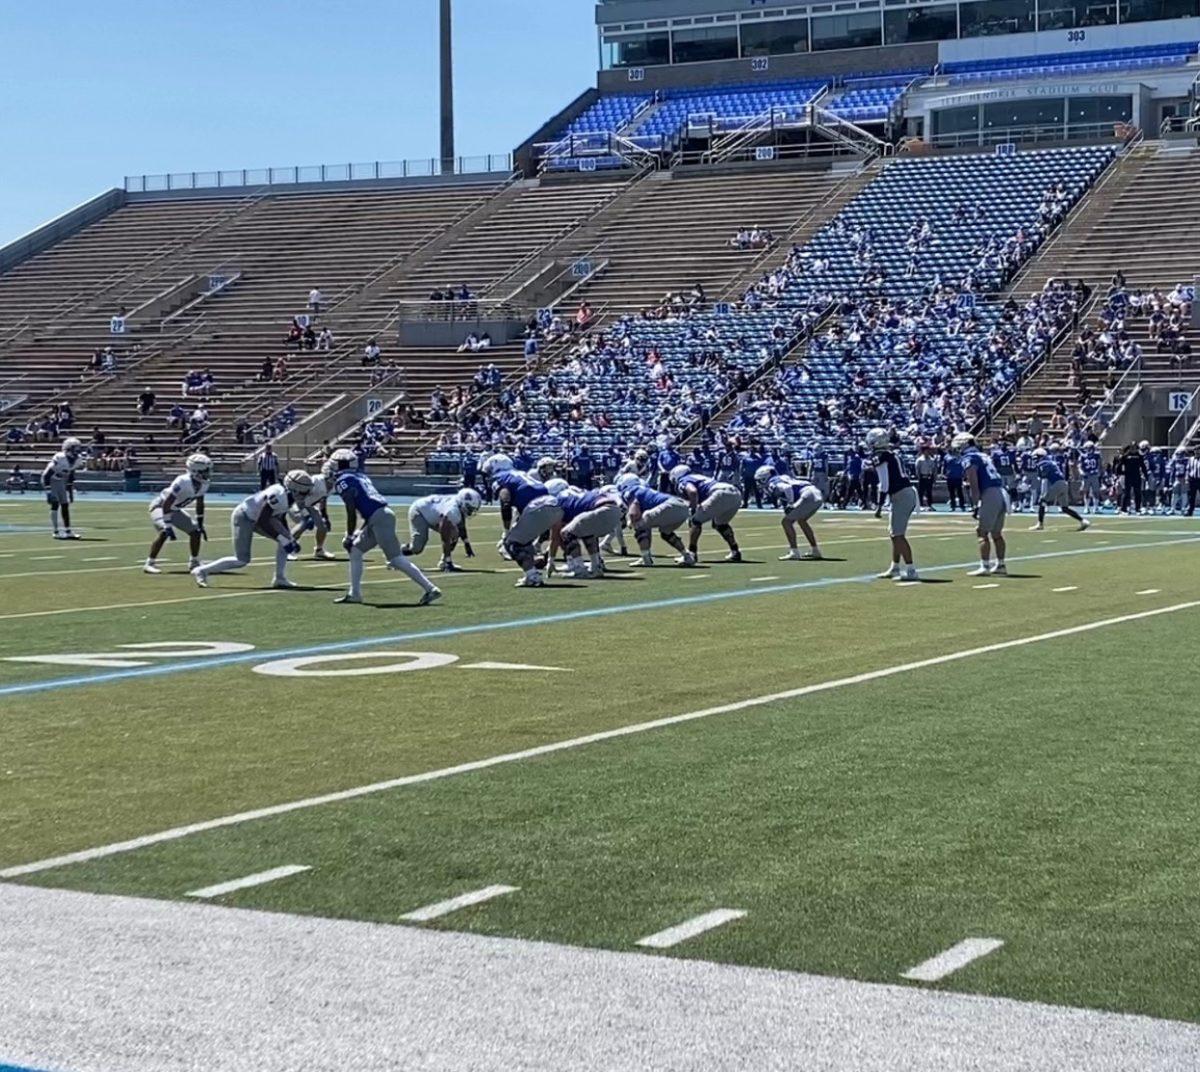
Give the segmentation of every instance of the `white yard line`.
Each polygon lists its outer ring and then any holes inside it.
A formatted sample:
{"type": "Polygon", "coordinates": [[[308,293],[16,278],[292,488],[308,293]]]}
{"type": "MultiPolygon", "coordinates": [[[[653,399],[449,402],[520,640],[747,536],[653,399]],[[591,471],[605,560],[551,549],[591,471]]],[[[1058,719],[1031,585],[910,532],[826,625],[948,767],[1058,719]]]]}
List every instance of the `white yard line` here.
{"type": "Polygon", "coordinates": [[[84,558],[80,561],[87,562],[94,562],[113,561],[118,560],[119,556],[101,556],[97,557],[84,558]]]}
{"type": "Polygon", "coordinates": [[[1139,591],[1135,593],[1136,595],[1143,596],[1155,595],[1160,593],[1162,589],[1152,588],[1139,591]]]}
{"type": "Polygon", "coordinates": [[[730,909],[716,909],[693,918],[638,940],[636,944],[642,947],[657,949],[666,949],[745,916],[746,911],[730,909]]]}
{"type": "Polygon", "coordinates": [[[1078,586],[1063,586],[1052,589],[1052,593],[1066,593],[1076,591],[1078,590],[1078,586]]]}
{"type": "Polygon", "coordinates": [[[200,899],[210,899],[244,889],[262,885],[311,870],[311,867],[302,865],[285,865],[232,880],[186,892],[184,896],[200,899]]]}
{"type": "Polygon", "coordinates": [[[518,887],[503,885],[492,885],[423,907],[399,916],[402,921],[413,922],[427,922],[466,908],[518,891],[518,887]]]}
{"type": "Polygon", "coordinates": [[[985,583],[983,584],[978,584],[971,586],[976,590],[996,589],[1000,587],[1000,583],[985,583]]]}
{"type": "Polygon", "coordinates": [[[986,655],[1200,607],[1200,599],[1099,620],[1083,624],[948,653],[720,705],[580,736],[438,769],[192,823],[114,843],[15,866],[0,871],[0,879],[14,878],[71,864],[104,858],[218,829],[329,804],[338,803],[394,789],[436,781],[713,717],[760,707],[986,655]]]}
{"type": "Polygon", "coordinates": [[[1004,944],[1002,940],[987,938],[968,938],[958,943],[949,949],[902,973],[902,978],[924,982],[935,982],[959,970],[968,964],[1001,948],[1004,944]]]}
{"type": "Polygon", "coordinates": [[[760,583],[778,581],[781,577],[772,575],[770,576],[766,576],[751,578],[749,579],[749,583],[760,583]]]}

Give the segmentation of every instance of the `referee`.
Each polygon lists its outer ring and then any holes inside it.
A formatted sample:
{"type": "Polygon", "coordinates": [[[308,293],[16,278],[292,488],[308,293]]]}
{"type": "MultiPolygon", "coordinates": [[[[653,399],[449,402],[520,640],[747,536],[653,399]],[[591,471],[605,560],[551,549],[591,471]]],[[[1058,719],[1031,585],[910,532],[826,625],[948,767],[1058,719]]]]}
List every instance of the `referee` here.
{"type": "Polygon", "coordinates": [[[260,490],[264,489],[273,484],[278,483],[279,465],[278,456],[274,453],[272,442],[266,442],[263,452],[258,459],[258,468],[260,476],[260,490]]]}
{"type": "Polygon", "coordinates": [[[1198,497],[1200,493],[1200,457],[1193,448],[1189,452],[1189,457],[1187,466],[1188,490],[1188,503],[1187,516],[1194,516],[1198,497]]]}

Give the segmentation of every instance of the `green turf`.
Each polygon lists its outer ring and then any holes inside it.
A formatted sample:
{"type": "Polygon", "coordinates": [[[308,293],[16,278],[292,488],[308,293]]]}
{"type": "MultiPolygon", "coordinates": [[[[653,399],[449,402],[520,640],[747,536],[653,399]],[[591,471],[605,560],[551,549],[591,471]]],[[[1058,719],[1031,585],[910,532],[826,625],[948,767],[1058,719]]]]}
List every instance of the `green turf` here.
{"type": "MultiPolygon", "coordinates": [[[[966,936],[1002,937],[1006,947],[942,983],[953,988],[1198,1019],[1196,867],[1196,609],[826,692],[439,782],[289,815],[34,876],[38,883],[166,897],[282,863],[311,864],[312,873],[227,897],[228,903],[387,921],[421,904],[499,881],[522,892],[446,918],[449,927],[627,949],[636,938],[715,906],[747,909],[746,919],[678,948],[685,955],[885,980],[966,936]]],[[[294,572],[330,590],[264,594],[265,563],[200,593],[185,576],[144,577],[136,568],[147,536],[140,506],[84,504],[79,525],[106,542],[59,545],[39,535],[0,534],[0,622],[9,654],[92,651],[148,640],[224,640],[255,644],[261,652],[727,591],[752,592],[734,599],[484,633],[404,641],[394,649],[566,667],[569,675],[448,669],[341,680],[264,678],[245,665],[0,698],[5,728],[0,867],[186,823],[984,645],[1200,598],[1199,545],[1177,542],[1200,529],[1187,521],[1103,520],[1085,535],[1060,522],[1034,534],[1020,516],[1010,525],[1014,576],[987,590],[960,569],[928,573],[931,583],[909,588],[853,582],[775,593],[754,589],[799,580],[860,578],[880,566],[887,547],[873,518],[819,518],[823,544],[841,562],[780,564],[777,520],[751,511],[737,520],[752,565],[618,572],[618,579],[518,592],[493,550],[497,520],[488,515],[476,527],[482,573],[447,580],[444,604],[413,609],[414,587],[398,575],[373,570],[367,594],[386,607],[332,607],[344,563],[294,572]],[[168,600],[181,602],[54,615],[44,611],[168,600]],[[1077,555],[1062,552],[1145,543],[1161,546],[1077,555]]],[[[944,517],[922,518],[914,545],[921,565],[969,562],[975,555],[969,527],[944,517]]],[[[103,672],[0,661],[0,685],[103,672]]],[[[37,520],[40,506],[0,499],[0,523],[37,520]]]]}

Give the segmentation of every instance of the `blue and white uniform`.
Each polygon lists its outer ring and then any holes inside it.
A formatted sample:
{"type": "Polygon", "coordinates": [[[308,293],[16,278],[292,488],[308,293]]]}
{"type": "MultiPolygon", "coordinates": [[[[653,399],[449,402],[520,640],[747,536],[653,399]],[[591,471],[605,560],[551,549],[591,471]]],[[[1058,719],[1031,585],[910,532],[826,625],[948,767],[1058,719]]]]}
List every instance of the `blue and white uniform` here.
{"type": "Polygon", "coordinates": [[[519,512],[519,516],[509,529],[503,541],[518,562],[525,565],[521,560],[525,549],[529,549],[555,525],[562,520],[562,508],[541,482],[525,473],[509,470],[495,474],[492,481],[496,494],[506,493],[513,507],[519,512]]]}
{"type": "Polygon", "coordinates": [[[409,546],[409,555],[414,556],[419,555],[426,546],[431,532],[440,532],[443,522],[448,521],[457,528],[464,522],[462,511],[456,495],[430,495],[416,500],[409,508],[408,519],[410,533],[409,546]]]}
{"type": "Polygon", "coordinates": [[[672,533],[689,522],[690,508],[687,502],[679,497],[660,492],[643,483],[627,485],[622,496],[627,508],[636,503],[639,516],[633,528],[640,541],[641,534],[645,533],[647,546],[649,543],[649,535],[654,529],[665,535],[672,533]]]}
{"type": "Polygon", "coordinates": [[[1056,455],[1048,455],[1037,462],[1036,472],[1040,482],[1040,501],[1049,506],[1069,507],[1069,489],[1063,467],[1056,455]]]}
{"type": "Polygon", "coordinates": [[[986,456],[975,447],[963,452],[962,459],[965,469],[974,472],[979,491],[978,530],[981,536],[1000,535],[1003,530],[1010,503],[1003,479],[991,457],[986,456]]]}
{"type": "Polygon", "coordinates": [[[734,486],[717,481],[702,474],[689,473],[678,482],[677,490],[686,497],[689,489],[694,490],[698,502],[690,518],[696,527],[710,522],[716,527],[728,526],[742,506],[742,495],[734,486]]]}
{"type": "Polygon", "coordinates": [[[1078,463],[1082,479],[1084,499],[1089,507],[1098,507],[1100,502],[1101,488],[1101,476],[1102,460],[1098,451],[1093,447],[1084,449],[1080,455],[1078,463]]]}
{"type": "Polygon", "coordinates": [[[817,487],[810,481],[797,477],[778,475],[769,479],[765,485],[764,492],[771,503],[782,508],[785,520],[795,523],[806,521],[817,513],[823,504],[823,497],[817,487]]]}

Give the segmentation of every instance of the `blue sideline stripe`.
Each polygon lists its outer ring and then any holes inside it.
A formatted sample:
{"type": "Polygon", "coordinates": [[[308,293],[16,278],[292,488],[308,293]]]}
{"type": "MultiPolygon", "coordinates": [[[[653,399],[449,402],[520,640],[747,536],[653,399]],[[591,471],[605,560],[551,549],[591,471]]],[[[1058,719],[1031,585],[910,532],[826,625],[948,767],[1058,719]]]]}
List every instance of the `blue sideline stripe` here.
{"type": "MultiPolygon", "coordinates": [[[[679,597],[492,622],[487,622],[378,637],[362,638],[270,652],[254,651],[198,660],[113,671],[97,674],[14,684],[0,687],[0,697],[216,668],[246,663],[328,654],[394,644],[556,624],[642,611],[651,611],[706,604],[727,600],[876,581],[875,573],[848,577],[836,577],[679,597]]],[[[1009,558],[1007,562],[1022,562],[1200,542],[1200,536],[1058,551],[1009,558]]],[[[976,560],[926,567],[921,570],[923,574],[963,570],[978,564],[976,560]]]]}
{"type": "Polygon", "coordinates": [[[9,1065],[5,1064],[0,1064],[0,1072],[41,1072],[43,1071],[22,1066],[9,1065]]]}

